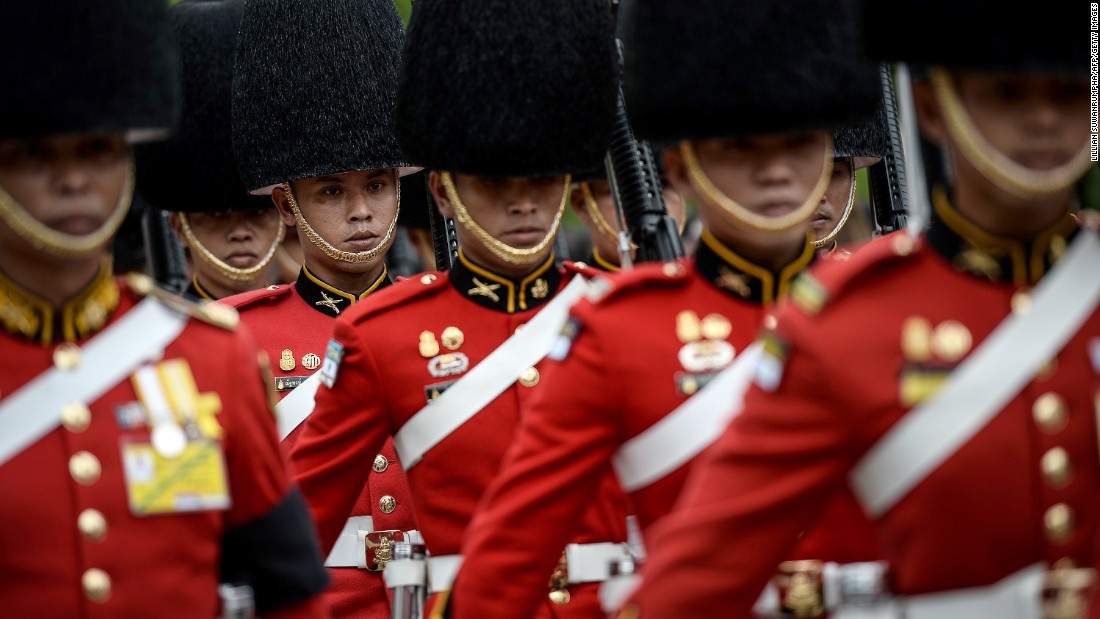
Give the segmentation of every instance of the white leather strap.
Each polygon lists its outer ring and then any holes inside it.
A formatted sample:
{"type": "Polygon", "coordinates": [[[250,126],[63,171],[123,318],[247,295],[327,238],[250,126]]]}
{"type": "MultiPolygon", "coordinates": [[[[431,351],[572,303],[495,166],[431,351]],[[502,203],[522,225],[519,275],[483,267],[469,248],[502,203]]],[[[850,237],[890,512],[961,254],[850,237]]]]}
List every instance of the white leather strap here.
{"type": "Polygon", "coordinates": [[[422,559],[407,559],[387,562],[384,571],[384,578],[387,588],[394,589],[399,587],[414,586],[424,586],[426,579],[426,561],[422,559]]]}
{"type": "Polygon", "coordinates": [[[593,543],[589,544],[567,544],[565,551],[569,584],[574,584],[594,582],[606,582],[611,576],[611,565],[630,558],[629,545],[620,543],[593,543]]]}
{"type": "Polygon", "coordinates": [[[520,374],[543,358],[558,335],[572,305],[588,289],[584,277],[576,276],[517,333],[512,336],[434,400],[422,408],[400,428],[394,437],[395,449],[406,472],[416,465],[428,451],[480,411],[516,381],[520,374]]]}
{"type": "Polygon", "coordinates": [[[365,551],[360,533],[374,532],[373,518],[369,516],[355,516],[348,518],[324,564],[327,567],[365,567],[365,551]]]}
{"type": "Polygon", "coordinates": [[[1042,619],[1042,590],[1047,567],[1040,563],[1019,571],[991,585],[945,592],[906,597],[900,601],[900,617],[907,619],[1042,619]]]}
{"type": "Polygon", "coordinates": [[[724,431],[732,418],[740,412],[744,393],[751,383],[762,349],[760,343],[754,343],[718,374],[699,392],[682,403],[678,407],[652,426],[624,443],[613,457],[613,464],[621,485],[626,492],[634,492],[659,480],[694,458],[716,440],[724,431]]]}
{"type": "Polygon", "coordinates": [[[315,372],[284,397],[275,407],[275,412],[280,440],[284,439],[310,415],[314,407],[316,392],[320,383],[319,373],[315,372]]]}
{"type": "Polygon", "coordinates": [[[450,590],[463,561],[463,555],[444,555],[438,556],[428,557],[428,574],[431,593],[435,593],[450,590]]]}
{"type": "Polygon", "coordinates": [[[1030,311],[1024,314],[1012,314],[953,372],[939,392],[909,412],[880,439],[856,466],[851,475],[851,485],[870,516],[877,517],[885,513],[931,472],[982,429],[1067,342],[1095,310],[1100,294],[1100,239],[1093,230],[1083,229],[1058,264],[1035,288],[1030,311]]]}
{"type": "Polygon", "coordinates": [[[60,425],[62,407],[75,402],[90,404],[123,380],[141,363],[159,359],[168,345],[178,337],[190,317],[168,307],[154,297],[147,297],[122,317],[82,347],[80,365],[69,370],[52,367],[0,402],[0,466],[60,425]]]}

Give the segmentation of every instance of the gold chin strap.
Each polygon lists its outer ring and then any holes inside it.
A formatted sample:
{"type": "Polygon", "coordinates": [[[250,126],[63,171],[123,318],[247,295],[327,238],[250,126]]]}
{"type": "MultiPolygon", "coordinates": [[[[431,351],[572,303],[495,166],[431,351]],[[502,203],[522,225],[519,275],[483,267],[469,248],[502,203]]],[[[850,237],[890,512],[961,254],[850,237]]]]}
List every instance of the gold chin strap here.
{"type": "Polygon", "coordinates": [[[488,233],[471,217],[458,195],[450,172],[444,171],[440,174],[447,196],[454,208],[457,221],[473,234],[481,244],[495,256],[508,264],[519,265],[528,265],[540,261],[544,252],[554,240],[558,231],[569,193],[571,182],[571,176],[566,174],[562,198],[550,229],[545,237],[533,247],[526,249],[518,249],[505,244],[488,233]]]}
{"type": "Polygon", "coordinates": [[[822,173],[817,184],[803,204],[792,212],[778,217],[768,217],[753,212],[726,195],[712,183],[700,165],[693,143],[687,139],[679,142],[679,149],[683,158],[691,183],[706,201],[722,210],[732,222],[763,232],[784,232],[807,220],[818,206],[827,189],[833,167],[833,149],[831,139],[826,150],[822,173]]]}
{"type": "Polygon", "coordinates": [[[305,219],[301,212],[289,182],[284,182],[282,186],[287,194],[297,225],[304,232],[310,241],[327,255],[334,260],[356,264],[370,262],[384,253],[392,243],[400,209],[400,176],[396,177],[397,206],[394,217],[389,226],[384,237],[376,248],[360,252],[347,252],[336,248],[319,235],[305,219]]]}
{"type": "Polygon", "coordinates": [[[32,216],[9,194],[0,187],[0,218],[20,237],[36,249],[64,258],[85,258],[97,253],[110,242],[123,222],[131,204],[134,185],[134,170],[132,162],[127,168],[125,183],[115,208],[104,223],[97,230],[85,235],[72,235],[57,231],[47,226],[32,216]]]}
{"type": "Polygon", "coordinates": [[[617,233],[610,226],[600,211],[597,203],[591,191],[591,188],[588,182],[582,182],[578,184],[583,196],[586,211],[592,219],[601,234],[613,242],[617,242],[617,233]]]}
{"type": "Polygon", "coordinates": [[[812,243],[815,248],[820,248],[826,246],[834,240],[846,223],[854,207],[857,185],[856,171],[853,158],[849,157],[848,162],[850,173],[850,189],[845,207],[840,219],[831,232],[823,238],[816,240],[812,243]]]}
{"type": "Polygon", "coordinates": [[[186,213],[178,212],[184,236],[191,246],[195,248],[201,259],[212,267],[223,276],[233,281],[242,282],[254,279],[268,266],[284,238],[285,234],[285,226],[279,220],[277,235],[267,253],[256,265],[246,268],[236,268],[224,262],[207,249],[194,234],[187,217],[186,213]]]}
{"type": "Polygon", "coordinates": [[[1034,170],[1016,163],[999,151],[984,138],[975,126],[960,99],[949,74],[945,69],[937,67],[930,70],[930,80],[948,132],[966,158],[983,176],[1003,189],[1021,198],[1032,198],[1061,191],[1073,185],[1085,174],[1091,164],[1090,147],[1088,140],[1069,161],[1055,169],[1047,171],[1034,170]]]}

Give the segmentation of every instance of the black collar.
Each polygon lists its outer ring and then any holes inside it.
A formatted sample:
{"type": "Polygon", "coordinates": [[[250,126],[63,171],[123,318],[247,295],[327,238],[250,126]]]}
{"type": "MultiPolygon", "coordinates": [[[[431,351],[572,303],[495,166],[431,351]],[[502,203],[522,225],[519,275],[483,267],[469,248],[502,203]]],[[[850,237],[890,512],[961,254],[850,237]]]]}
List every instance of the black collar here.
{"type": "Polygon", "coordinates": [[[195,301],[206,300],[212,301],[217,299],[212,294],[202,287],[195,276],[192,276],[190,285],[183,292],[184,297],[195,301]]]}
{"type": "Polygon", "coordinates": [[[816,255],[812,244],[808,239],[801,254],[794,261],[783,268],[779,273],[775,273],[742,257],[724,245],[708,230],[704,228],[695,256],[696,267],[702,276],[720,289],[737,298],[770,307],[778,299],[785,295],[793,279],[812,262],[816,255]]]}
{"type": "Polygon", "coordinates": [[[1034,284],[1059,260],[1078,229],[1075,219],[1069,212],[1055,224],[1042,231],[1029,242],[999,237],[985,232],[967,220],[951,205],[947,190],[940,185],[933,189],[932,201],[933,205],[932,222],[927,234],[930,244],[959,270],[997,282],[1011,282],[1018,286],[1034,284]]]}
{"type": "Polygon", "coordinates": [[[304,264],[294,287],[298,293],[311,307],[324,314],[334,317],[352,304],[363,299],[373,292],[391,284],[387,268],[383,264],[383,269],[378,278],[365,291],[358,295],[341,290],[323,281],[309,271],[304,264]]]}
{"type": "Polygon", "coordinates": [[[600,270],[607,272],[617,272],[621,271],[620,266],[607,260],[604,256],[599,253],[597,249],[593,247],[591,259],[589,264],[600,270]]]}
{"type": "Polygon", "coordinates": [[[471,262],[459,248],[458,259],[447,275],[456,290],[472,301],[485,307],[507,313],[525,311],[542,305],[550,300],[560,287],[562,275],[555,267],[555,259],[553,253],[531,273],[519,279],[512,279],[492,272],[471,262]]]}
{"type": "Polygon", "coordinates": [[[113,276],[110,260],[105,260],[94,280],[74,297],[66,301],[61,308],[56,308],[48,301],[23,288],[0,273],[0,325],[4,330],[39,342],[47,346],[57,341],[75,342],[102,328],[118,306],[120,298],[120,289],[113,276]]]}

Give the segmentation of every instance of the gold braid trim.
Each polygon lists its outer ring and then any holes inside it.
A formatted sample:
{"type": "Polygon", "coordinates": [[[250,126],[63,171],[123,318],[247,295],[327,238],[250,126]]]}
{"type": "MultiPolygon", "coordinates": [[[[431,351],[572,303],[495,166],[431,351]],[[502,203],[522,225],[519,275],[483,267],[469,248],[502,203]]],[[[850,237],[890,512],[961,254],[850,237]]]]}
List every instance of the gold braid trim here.
{"type": "Polygon", "coordinates": [[[398,174],[396,181],[397,206],[394,217],[389,226],[384,237],[376,248],[360,252],[349,252],[337,249],[319,235],[305,219],[300,210],[289,181],[283,183],[283,187],[286,192],[297,224],[302,230],[310,241],[332,259],[339,261],[358,264],[370,262],[384,253],[393,242],[393,237],[399,216],[401,192],[400,185],[400,177],[398,174]]]}
{"type": "Polygon", "coordinates": [[[47,226],[32,216],[9,194],[0,187],[0,218],[20,237],[36,249],[64,258],[84,258],[95,254],[110,242],[123,222],[129,209],[134,189],[134,170],[132,162],[127,168],[125,183],[115,208],[100,228],[86,235],[73,235],[57,231],[47,226]]]}
{"type": "Polygon", "coordinates": [[[695,188],[708,203],[719,208],[733,222],[761,232],[780,232],[788,230],[807,220],[818,206],[828,186],[833,166],[833,146],[830,138],[821,175],[816,186],[802,205],[790,213],[777,217],[764,216],[753,212],[726,195],[712,183],[700,165],[693,143],[688,140],[680,141],[679,146],[690,181],[695,188]]]}
{"type": "Polygon", "coordinates": [[[557,234],[568,198],[571,181],[571,175],[566,174],[562,198],[550,229],[545,237],[532,248],[518,249],[510,246],[495,238],[482,228],[470,215],[459,197],[450,172],[444,171],[440,174],[447,196],[454,208],[457,221],[473,234],[481,244],[495,256],[508,264],[519,265],[528,265],[539,261],[541,255],[554,240],[557,234]]]}
{"type": "Polygon", "coordinates": [[[274,257],[285,235],[285,227],[280,219],[278,223],[278,230],[276,238],[266,254],[256,265],[246,268],[236,268],[226,263],[210,252],[194,234],[186,214],[180,211],[179,215],[182,229],[185,237],[203,261],[211,266],[223,276],[233,281],[241,282],[255,279],[268,265],[274,257]]]}
{"type": "Polygon", "coordinates": [[[937,67],[930,70],[930,78],[934,93],[940,106],[948,133],[958,146],[964,157],[986,178],[1003,189],[1021,198],[1032,198],[1061,191],[1073,185],[1085,174],[1091,164],[1090,147],[1088,142],[1065,164],[1049,171],[1039,171],[1022,166],[1000,152],[984,138],[975,126],[960,99],[949,74],[945,69],[937,67]]]}
{"type": "Polygon", "coordinates": [[[833,241],[845,225],[852,211],[855,201],[857,185],[856,170],[855,171],[854,159],[849,157],[848,160],[849,169],[851,174],[850,181],[850,189],[846,205],[840,219],[831,232],[823,238],[812,242],[814,248],[821,248],[827,245],[833,241]]]}

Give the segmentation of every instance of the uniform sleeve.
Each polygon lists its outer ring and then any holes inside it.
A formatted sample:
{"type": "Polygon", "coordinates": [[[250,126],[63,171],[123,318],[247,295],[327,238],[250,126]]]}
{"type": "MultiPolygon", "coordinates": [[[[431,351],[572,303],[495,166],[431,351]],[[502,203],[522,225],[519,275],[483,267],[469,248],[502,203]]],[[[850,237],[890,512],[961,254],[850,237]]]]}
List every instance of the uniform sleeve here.
{"type": "Polygon", "coordinates": [[[393,435],[392,418],[389,413],[389,400],[375,360],[354,325],[339,319],[335,322],[334,342],[343,347],[343,356],[336,370],[331,389],[322,383],[317,392],[314,410],[303,424],[303,429],[290,455],[295,481],[301,489],[318,532],[324,555],[332,548],[371,471],[371,464],[387,438],[393,435]]]}
{"type": "Polygon", "coordinates": [[[288,617],[328,617],[327,611],[321,606],[319,594],[328,581],[316,543],[315,536],[300,495],[288,485],[286,466],[278,446],[274,419],[263,381],[260,363],[265,363],[243,328],[237,335],[230,367],[242,369],[228,380],[231,384],[219,420],[224,428],[232,502],[227,528],[222,539],[221,572],[224,581],[249,584],[253,589],[256,607],[260,613],[288,617]]]}
{"type": "Polygon", "coordinates": [[[831,369],[844,362],[833,357],[837,350],[820,337],[807,337],[814,329],[805,329],[799,334],[785,339],[790,343],[782,378],[776,391],[766,392],[756,385],[749,389],[743,411],[694,468],[674,512],[653,526],[649,561],[643,569],[644,582],[634,595],[644,617],[751,616],[752,606],[779,562],[788,557],[801,530],[818,518],[826,501],[836,493],[857,452],[849,425],[834,412],[846,409],[845,387],[834,382],[831,369]]]}
{"type": "Polygon", "coordinates": [[[581,515],[592,503],[593,496],[611,474],[610,459],[615,447],[621,442],[615,416],[618,402],[624,401],[615,393],[615,381],[609,381],[607,361],[594,334],[583,330],[574,341],[570,355],[560,363],[552,362],[545,368],[541,393],[524,412],[517,436],[504,462],[501,474],[490,487],[468,531],[462,555],[477,558],[464,563],[449,600],[449,614],[454,618],[491,616],[524,618],[536,615],[536,607],[546,599],[548,579],[571,535],[577,533],[581,515]]]}

